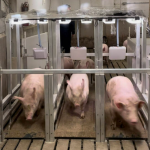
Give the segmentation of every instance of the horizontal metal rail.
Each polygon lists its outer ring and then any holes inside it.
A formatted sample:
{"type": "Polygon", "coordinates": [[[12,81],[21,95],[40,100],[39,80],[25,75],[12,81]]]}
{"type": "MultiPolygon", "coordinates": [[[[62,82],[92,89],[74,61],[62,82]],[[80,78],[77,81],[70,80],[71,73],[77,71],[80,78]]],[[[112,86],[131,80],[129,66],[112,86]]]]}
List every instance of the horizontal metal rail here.
{"type": "Polygon", "coordinates": [[[8,94],[2,101],[3,101],[3,108],[8,104],[8,100],[18,91],[21,85],[19,84],[17,84],[15,88],[12,90],[12,94],[8,94]]]}
{"type": "Polygon", "coordinates": [[[123,2],[122,5],[135,4],[149,4],[149,2],[123,2]]]}
{"type": "MultiPolygon", "coordinates": [[[[32,16],[26,19],[24,18],[19,18],[19,19],[26,20],[50,20],[52,21],[69,19],[70,20],[74,20],[89,19],[93,19],[97,20],[102,21],[102,19],[121,19],[136,18],[138,17],[141,18],[139,17],[143,18],[140,16],[126,16],[128,15],[124,16],[95,16],[97,15],[93,16],[88,16],[90,15],[86,16],[88,15],[83,16],[83,14],[80,18],[80,16],[73,16],[72,14],[71,18],[68,13],[68,16],[57,16],[59,15],[55,16],[57,15],[46,16],[41,18],[41,16],[32,17],[34,16],[32,16]]],[[[7,23],[9,23],[9,20],[11,20],[11,18],[8,18],[4,21],[7,23]]],[[[18,21],[18,18],[13,18],[15,19],[15,23],[16,22],[18,21]]]]}
{"type": "Polygon", "coordinates": [[[66,73],[71,74],[92,74],[90,73],[95,74],[114,73],[124,73],[128,74],[135,73],[145,73],[150,74],[150,68],[133,68],[131,69],[42,69],[38,70],[32,69],[2,69],[0,73],[3,74],[68,74],[66,73]]]}
{"type": "MultiPolygon", "coordinates": [[[[133,53],[126,53],[125,57],[126,56],[132,56],[132,57],[136,55],[133,53]]],[[[95,53],[87,53],[87,56],[95,57],[95,53]]],[[[69,53],[62,53],[62,56],[71,56],[71,54],[69,53]]],[[[22,57],[35,57],[33,55],[29,55],[27,54],[22,57]]],[[[109,56],[109,53],[103,53],[103,56],[109,56]]]]}
{"type": "MultiPolygon", "coordinates": [[[[135,53],[126,53],[125,57],[126,56],[135,56],[135,53]]],[[[87,56],[91,56],[95,57],[95,53],[87,53],[87,56]]],[[[71,56],[71,54],[69,53],[63,53],[62,56],[71,56]]],[[[109,53],[103,53],[103,56],[109,56],[109,53]]]]}

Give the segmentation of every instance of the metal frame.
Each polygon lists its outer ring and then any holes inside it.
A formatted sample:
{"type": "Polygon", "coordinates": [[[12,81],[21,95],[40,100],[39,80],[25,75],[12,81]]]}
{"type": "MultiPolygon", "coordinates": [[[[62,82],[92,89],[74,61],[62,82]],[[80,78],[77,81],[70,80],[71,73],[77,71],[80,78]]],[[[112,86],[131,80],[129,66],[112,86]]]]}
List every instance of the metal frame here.
{"type": "MultiPolygon", "coordinates": [[[[96,85],[95,97],[96,101],[95,105],[96,109],[96,142],[105,142],[105,124],[104,107],[105,103],[104,99],[105,95],[104,82],[104,73],[142,73],[146,73],[150,74],[150,69],[140,69],[139,63],[141,58],[140,53],[140,27],[141,26],[137,25],[137,38],[136,53],[126,53],[126,56],[136,57],[136,69],[103,69],[103,56],[109,56],[109,54],[102,54],[102,50],[103,24],[102,19],[118,19],[135,18],[135,16],[108,16],[104,17],[89,17],[96,20],[94,21],[97,22],[97,26],[94,26],[94,33],[95,53],[90,53],[86,56],[95,56],[95,65],[96,69],[73,69],[75,70],[68,69],[60,69],[60,63],[57,67],[57,61],[61,56],[58,56],[60,51],[58,44],[60,44],[57,38],[59,38],[56,33],[56,30],[59,29],[58,23],[57,19],[58,20],[62,18],[49,18],[48,25],[48,33],[49,53],[49,57],[48,57],[50,69],[43,70],[21,69],[11,69],[11,30],[9,22],[6,23],[7,47],[7,69],[0,70],[0,79],[3,73],[8,75],[8,81],[9,89],[8,94],[12,95],[11,74],[18,74],[18,82],[19,80],[19,74],[44,74],[45,90],[45,115],[46,121],[45,125],[46,131],[46,142],[53,142],[54,140],[54,102],[55,104],[53,95],[58,93],[57,85],[58,81],[58,76],[52,74],[60,74],[73,73],[77,74],[88,73],[95,73],[96,85]]],[[[17,58],[20,54],[20,50],[19,37],[20,37],[19,30],[19,24],[16,27],[16,35],[18,35],[17,40],[17,58]]],[[[143,51],[145,48],[145,40],[144,42],[145,37],[144,33],[145,27],[143,22],[143,51]]],[[[27,68],[26,64],[28,55],[27,55],[25,50],[24,59],[24,67],[27,68]]],[[[142,54],[143,60],[142,67],[144,67],[145,52],[142,54]]],[[[84,18],[79,17],[77,18],[70,18],[73,20],[79,20],[84,18]]],[[[0,112],[3,112],[2,105],[4,104],[0,103],[0,112]]],[[[137,80],[139,84],[140,79],[140,75],[137,75],[137,80]]],[[[63,57],[71,54],[62,54],[63,57]]],[[[1,80],[0,81],[0,89],[2,89],[1,80]]],[[[132,66],[130,60],[128,65],[132,66]]],[[[2,99],[1,91],[0,93],[0,99],[2,99]]],[[[150,139],[150,129],[149,131],[149,141],[150,139]]],[[[18,64],[21,60],[18,58],[18,64]]],[[[20,68],[19,63],[17,68],[20,68]]],[[[143,84],[144,82],[144,74],[143,77],[143,84]]],[[[144,90],[144,84],[143,86],[143,92],[144,90]]],[[[3,133],[1,133],[1,137],[2,137],[3,133]]],[[[4,140],[1,138],[0,141],[4,140]]],[[[70,19],[69,17],[65,19],[70,19]]],[[[2,126],[2,122],[0,125],[2,126]]],[[[150,100],[150,93],[149,98],[150,100]]],[[[32,19],[35,20],[37,19],[32,19]]],[[[149,104],[150,106],[150,101],[149,104]]]]}

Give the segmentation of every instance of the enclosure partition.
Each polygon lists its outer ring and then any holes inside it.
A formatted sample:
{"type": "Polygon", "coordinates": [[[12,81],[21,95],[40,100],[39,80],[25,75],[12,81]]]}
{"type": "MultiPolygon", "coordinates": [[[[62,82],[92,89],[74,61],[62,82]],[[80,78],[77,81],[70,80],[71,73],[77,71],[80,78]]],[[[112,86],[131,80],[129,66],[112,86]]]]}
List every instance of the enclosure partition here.
{"type": "MultiPolygon", "coordinates": [[[[145,68],[145,64],[144,62],[146,58],[145,42],[146,34],[144,19],[142,24],[143,30],[143,41],[142,48],[143,52],[141,57],[140,54],[140,48],[138,43],[140,40],[140,26],[138,23],[137,28],[137,40],[136,51],[131,53],[126,53],[126,55],[131,57],[136,56],[136,65],[137,69],[125,69],[127,70],[119,69],[103,69],[103,56],[109,56],[109,53],[104,55],[102,50],[103,30],[103,24],[102,19],[110,19],[108,20],[116,19],[120,19],[135,18],[135,16],[98,16],[93,17],[85,15],[84,18],[82,15],[73,17],[73,16],[69,14],[71,16],[63,15],[57,16],[56,14],[53,16],[50,15],[42,18],[31,14],[26,18],[21,19],[28,20],[48,20],[48,42],[49,50],[48,57],[50,69],[34,70],[25,68],[20,70],[20,34],[19,30],[20,28],[18,24],[16,25],[17,45],[17,51],[18,69],[11,69],[11,22],[10,22],[12,18],[9,16],[6,21],[7,49],[7,69],[1,69],[0,72],[0,120],[1,118],[0,127],[0,141],[3,141],[4,136],[3,135],[3,131],[4,121],[6,124],[5,118],[3,112],[3,106],[10,102],[10,106],[7,112],[7,118],[11,121],[11,112],[15,109],[18,104],[17,100],[12,107],[10,101],[11,98],[19,88],[21,79],[21,74],[44,74],[45,92],[45,136],[47,142],[54,142],[54,123],[57,118],[58,113],[58,109],[60,106],[60,102],[58,107],[56,104],[57,100],[56,100],[61,90],[63,83],[63,75],[59,74],[74,73],[94,73],[96,81],[95,84],[95,97],[96,119],[96,142],[105,142],[105,117],[104,113],[105,99],[105,94],[104,73],[135,73],[137,74],[136,78],[139,84],[140,78],[139,74],[142,73],[143,91],[145,90],[145,77],[144,79],[146,73],[150,74],[150,69],[140,69],[139,63],[142,58],[142,67],[145,68]],[[61,56],[60,45],[60,34],[59,24],[58,20],[62,19],[63,20],[67,19],[78,20],[84,19],[85,18],[92,19],[95,21],[94,28],[94,35],[95,53],[87,54],[87,56],[95,56],[95,69],[81,69],[69,70],[61,68],[61,57],[63,56],[68,56],[71,54],[64,54],[61,56]],[[2,100],[2,76],[8,74],[8,96],[2,100]],[[12,91],[12,74],[18,74],[18,85],[12,91]]],[[[22,66],[27,66],[26,50],[25,48],[24,59],[24,65],[22,66]]],[[[128,59],[129,65],[131,65],[131,59],[128,59]]],[[[147,130],[150,131],[150,122],[147,130]]],[[[148,137],[149,141],[150,141],[150,136],[148,137]]],[[[150,105],[150,102],[147,104],[150,105]]],[[[19,21],[18,19],[15,21],[19,21]]]]}

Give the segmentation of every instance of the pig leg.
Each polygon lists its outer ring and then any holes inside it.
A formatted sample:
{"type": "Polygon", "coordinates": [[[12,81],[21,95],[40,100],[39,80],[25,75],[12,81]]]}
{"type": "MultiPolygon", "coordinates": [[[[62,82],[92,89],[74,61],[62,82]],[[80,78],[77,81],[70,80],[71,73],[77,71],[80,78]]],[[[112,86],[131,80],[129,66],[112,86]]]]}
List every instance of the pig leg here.
{"type": "Polygon", "coordinates": [[[116,128],[116,117],[114,111],[111,109],[112,122],[111,126],[112,130],[115,130],[116,128]]]}
{"type": "Polygon", "coordinates": [[[84,119],[85,117],[85,115],[84,110],[87,102],[87,98],[86,100],[81,106],[81,118],[84,119]]]}

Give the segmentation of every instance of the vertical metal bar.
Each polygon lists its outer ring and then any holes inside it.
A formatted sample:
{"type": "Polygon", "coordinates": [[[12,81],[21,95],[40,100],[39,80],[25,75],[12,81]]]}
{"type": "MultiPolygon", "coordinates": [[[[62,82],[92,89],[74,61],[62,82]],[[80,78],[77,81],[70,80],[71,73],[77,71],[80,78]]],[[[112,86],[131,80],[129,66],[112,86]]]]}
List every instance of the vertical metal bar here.
{"type": "Polygon", "coordinates": [[[119,48],[119,19],[117,19],[117,45],[119,48]]]}
{"type": "MultiPolygon", "coordinates": [[[[136,25],[136,68],[140,68],[140,23],[136,25]]],[[[136,74],[136,83],[139,84],[140,82],[140,74],[136,74]]]]}
{"type": "MultiPolygon", "coordinates": [[[[26,32],[24,32],[24,55],[28,54],[27,53],[26,42],[26,32]]],[[[27,69],[27,57],[23,57],[23,68],[26,69],[27,69]]],[[[25,77],[25,74],[24,75],[25,77]]]]}
{"type": "MultiPolygon", "coordinates": [[[[12,59],[11,52],[12,52],[11,49],[12,51],[11,46],[11,27],[9,23],[6,23],[6,32],[7,46],[7,69],[11,69],[12,67],[12,59]]],[[[12,75],[10,75],[12,74],[8,75],[8,94],[12,94],[12,75]]],[[[10,129],[11,123],[11,114],[10,112],[9,127],[10,129]]],[[[11,98],[9,101],[9,109],[11,109],[11,98]]]]}
{"type": "Polygon", "coordinates": [[[77,45],[79,48],[80,43],[79,45],[79,21],[77,21],[77,45]]]}
{"type": "MultiPolygon", "coordinates": [[[[57,45],[56,32],[57,34],[56,29],[56,21],[53,21],[52,24],[52,32],[53,30],[52,36],[53,42],[52,40],[53,46],[52,48],[53,52],[53,69],[57,69],[57,62],[58,64],[57,59],[57,49],[56,51],[57,47],[57,45]]],[[[55,75],[53,79],[54,81],[53,80],[54,87],[53,85],[54,91],[53,89],[54,94],[57,94],[58,90],[58,86],[57,88],[58,82],[58,75],[55,75]]]]}
{"type": "MultiPolygon", "coordinates": [[[[3,135],[3,109],[2,96],[2,75],[0,71],[0,142],[2,142],[4,138],[3,135]]],[[[1,72],[1,67],[0,70],[1,72]]]]}
{"type": "MultiPolygon", "coordinates": [[[[9,23],[6,23],[6,32],[7,46],[7,69],[11,69],[12,68],[11,64],[12,64],[11,49],[11,28],[9,23]]],[[[12,90],[12,80],[11,75],[8,75],[8,94],[11,94],[12,90]]]]}
{"type": "MultiPolygon", "coordinates": [[[[60,25],[58,19],[56,22],[56,43],[57,57],[57,69],[61,69],[61,53],[60,40],[60,25]]],[[[59,85],[62,81],[61,78],[61,74],[58,74],[58,83],[59,85]]]]}
{"type": "MultiPolygon", "coordinates": [[[[17,54],[17,68],[20,69],[21,69],[20,56],[20,25],[16,25],[16,40],[17,54]]],[[[21,83],[21,76],[19,73],[17,76],[17,83],[21,83]]]]}
{"type": "Polygon", "coordinates": [[[49,121],[50,129],[50,142],[54,142],[54,113],[53,98],[53,75],[49,75],[49,109],[50,119],[49,117],[50,123],[49,121]]]}
{"type": "MultiPolygon", "coordinates": [[[[142,61],[140,62],[142,62],[141,66],[143,67],[141,68],[146,68],[146,23],[143,18],[142,25],[142,50],[141,48],[142,52],[142,57],[141,55],[142,61]]],[[[142,93],[146,93],[146,74],[142,74],[142,93]]]]}
{"type": "Polygon", "coordinates": [[[50,133],[49,118],[49,75],[44,75],[44,87],[45,91],[44,89],[45,99],[45,137],[47,142],[51,141],[50,140],[50,136],[49,133],[50,133]]]}
{"type": "MultiPolygon", "coordinates": [[[[96,142],[101,142],[99,141],[103,142],[105,138],[104,135],[105,137],[105,131],[102,132],[101,127],[102,129],[105,125],[104,122],[103,118],[104,119],[102,115],[101,116],[101,112],[103,115],[104,113],[104,112],[102,113],[103,109],[101,111],[101,107],[102,107],[104,102],[103,95],[99,95],[101,94],[100,91],[101,87],[99,86],[101,85],[100,82],[103,82],[100,77],[100,74],[96,74],[95,77],[95,96],[96,102],[95,100],[96,116],[96,142]]],[[[94,29],[94,36],[95,52],[95,67],[98,68],[103,68],[103,58],[102,53],[103,53],[102,49],[103,37],[103,22],[101,21],[95,21],[94,24],[95,24],[94,29]]]]}
{"type": "Polygon", "coordinates": [[[101,114],[100,105],[100,93],[99,95],[100,91],[100,83],[99,85],[100,79],[100,75],[99,74],[95,74],[95,101],[96,115],[96,142],[100,142],[101,141],[101,137],[100,132],[101,134],[101,128],[100,117],[101,119],[100,112],[101,114]]]}
{"type": "Polygon", "coordinates": [[[52,21],[49,20],[48,23],[48,40],[49,54],[49,58],[48,56],[49,60],[49,65],[50,69],[53,69],[53,63],[52,65],[53,61],[53,44],[52,40],[53,42],[52,37],[52,31],[53,33],[52,28],[52,21]]]}
{"type": "Polygon", "coordinates": [[[149,85],[148,96],[148,141],[150,144],[150,73],[148,76],[149,81],[149,85]]]}
{"type": "Polygon", "coordinates": [[[100,85],[100,92],[99,90],[100,94],[100,102],[101,100],[100,107],[100,113],[101,123],[100,121],[101,125],[101,130],[100,128],[101,132],[101,142],[104,142],[105,140],[105,85],[104,78],[104,74],[101,74],[100,77],[100,83],[99,81],[100,85]]]}

